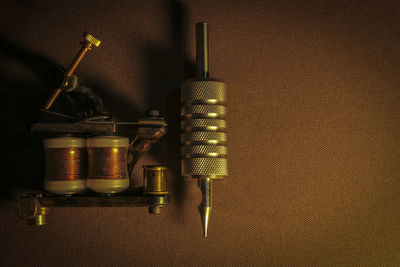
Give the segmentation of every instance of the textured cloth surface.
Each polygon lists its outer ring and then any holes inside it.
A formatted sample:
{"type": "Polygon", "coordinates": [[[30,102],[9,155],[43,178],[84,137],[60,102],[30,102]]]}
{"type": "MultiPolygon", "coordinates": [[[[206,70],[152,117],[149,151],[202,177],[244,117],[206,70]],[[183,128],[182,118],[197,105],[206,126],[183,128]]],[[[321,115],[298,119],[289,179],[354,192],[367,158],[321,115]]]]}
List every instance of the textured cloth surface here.
{"type": "Polygon", "coordinates": [[[1,204],[0,247],[0,265],[120,265],[147,264],[185,266],[212,265],[368,265],[400,264],[400,89],[400,1],[122,1],[93,1],[1,1],[0,6],[0,77],[2,121],[2,167],[1,189],[4,193],[1,204]],[[121,120],[132,120],[141,116],[147,108],[157,108],[169,118],[169,135],[135,166],[133,184],[141,185],[141,164],[166,163],[169,168],[169,187],[172,203],[158,215],[148,215],[146,208],[54,208],[47,226],[38,228],[29,226],[13,214],[10,193],[21,187],[40,186],[44,165],[39,138],[25,133],[25,124],[50,93],[42,84],[42,73],[53,64],[67,67],[79,48],[78,40],[84,31],[90,32],[104,42],[86,57],[76,72],[104,101],[105,107],[121,120]],[[214,205],[210,221],[208,238],[203,238],[198,207],[201,196],[195,182],[183,182],[179,177],[179,84],[193,73],[194,49],[194,24],[199,21],[209,21],[211,76],[227,82],[229,179],[214,184],[214,205]]]}

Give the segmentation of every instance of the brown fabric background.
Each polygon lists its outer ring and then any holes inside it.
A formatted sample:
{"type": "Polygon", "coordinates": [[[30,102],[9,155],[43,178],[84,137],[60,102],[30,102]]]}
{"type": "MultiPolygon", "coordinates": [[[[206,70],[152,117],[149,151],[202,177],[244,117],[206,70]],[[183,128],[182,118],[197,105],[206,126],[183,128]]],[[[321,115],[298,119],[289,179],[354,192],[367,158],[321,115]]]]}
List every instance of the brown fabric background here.
{"type": "MultiPolygon", "coordinates": [[[[400,164],[400,78],[400,1],[109,1],[1,1],[0,6],[0,72],[2,123],[2,168],[1,189],[2,193],[0,265],[121,265],[144,264],[171,265],[353,265],[400,264],[400,164]],[[136,120],[148,107],[157,107],[167,116],[170,124],[169,136],[138,164],[167,163],[170,170],[169,180],[172,202],[160,215],[149,215],[146,208],[87,208],[54,210],[46,227],[32,228],[13,214],[10,194],[21,187],[40,186],[43,166],[40,138],[26,134],[24,125],[49,93],[41,81],[41,75],[52,64],[67,66],[79,48],[78,39],[83,31],[90,31],[104,42],[84,59],[77,72],[104,100],[106,107],[121,120],[136,120]],[[230,177],[214,185],[214,206],[207,239],[203,238],[198,207],[200,195],[195,183],[183,183],[178,176],[177,91],[179,84],[193,72],[194,46],[194,23],[198,21],[209,21],[211,34],[211,72],[213,77],[224,79],[228,85],[230,177]]],[[[141,184],[139,165],[133,183],[141,184]]]]}

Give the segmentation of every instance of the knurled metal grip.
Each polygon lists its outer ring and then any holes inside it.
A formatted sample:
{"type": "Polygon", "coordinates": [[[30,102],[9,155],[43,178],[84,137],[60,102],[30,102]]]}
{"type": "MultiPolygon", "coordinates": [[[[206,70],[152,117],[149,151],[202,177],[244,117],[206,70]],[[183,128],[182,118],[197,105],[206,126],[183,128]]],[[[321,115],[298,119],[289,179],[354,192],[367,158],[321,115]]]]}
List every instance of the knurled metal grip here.
{"type": "Polygon", "coordinates": [[[184,116],[194,118],[225,118],[226,112],[226,107],[222,105],[213,105],[207,104],[209,105],[202,104],[204,105],[199,104],[201,105],[193,105],[185,106],[181,108],[181,116],[184,116]]]}
{"type": "Polygon", "coordinates": [[[226,94],[225,83],[220,81],[214,80],[188,80],[184,82],[183,87],[187,89],[182,90],[181,97],[181,101],[184,103],[192,104],[196,103],[215,104],[219,103],[224,104],[226,103],[226,94]]]}
{"type": "Polygon", "coordinates": [[[198,118],[194,119],[192,118],[188,118],[181,121],[181,127],[183,130],[186,129],[190,130],[192,128],[201,128],[206,131],[224,131],[226,128],[226,121],[223,119],[216,119],[198,118]]]}
{"type": "Polygon", "coordinates": [[[183,174],[186,174],[185,177],[196,178],[224,179],[228,174],[227,165],[227,158],[211,158],[200,157],[194,158],[182,159],[182,170],[183,174]]]}
{"type": "Polygon", "coordinates": [[[225,83],[214,80],[188,80],[182,85],[181,92],[181,146],[181,158],[182,175],[186,178],[200,178],[223,179],[228,175],[227,162],[227,153],[226,144],[227,140],[226,129],[226,94],[225,83]]]}
{"type": "Polygon", "coordinates": [[[227,139],[226,133],[222,132],[210,132],[198,131],[194,132],[190,131],[191,132],[184,132],[181,137],[181,140],[183,144],[187,145],[191,145],[197,143],[208,145],[213,145],[217,144],[224,143],[228,140],[227,139]]]}
{"type": "Polygon", "coordinates": [[[216,146],[202,145],[191,145],[189,146],[185,146],[181,148],[181,154],[182,158],[189,158],[194,156],[203,157],[226,157],[227,151],[226,146],[222,146],[214,145],[216,146]]]}

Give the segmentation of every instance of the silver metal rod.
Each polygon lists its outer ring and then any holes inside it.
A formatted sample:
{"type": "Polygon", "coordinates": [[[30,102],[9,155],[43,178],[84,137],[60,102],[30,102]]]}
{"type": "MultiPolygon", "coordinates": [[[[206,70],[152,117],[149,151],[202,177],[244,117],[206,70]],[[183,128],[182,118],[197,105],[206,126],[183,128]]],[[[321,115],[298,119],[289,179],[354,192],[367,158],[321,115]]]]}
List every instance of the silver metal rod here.
{"type": "Polygon", "coordinates": [[[196,24],[196,74],[197,78],[202,79],[208,79],[209,77],[209,53],[208,28],[208,24],[205,22],[200,22],[196,24]]]}

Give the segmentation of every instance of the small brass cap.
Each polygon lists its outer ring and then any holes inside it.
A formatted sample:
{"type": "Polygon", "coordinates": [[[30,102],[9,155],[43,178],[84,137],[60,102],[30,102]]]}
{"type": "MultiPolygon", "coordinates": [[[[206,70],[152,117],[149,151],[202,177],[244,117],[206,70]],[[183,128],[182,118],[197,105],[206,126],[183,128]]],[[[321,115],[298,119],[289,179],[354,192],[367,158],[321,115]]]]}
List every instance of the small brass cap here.
{"type": "Polygon", "coordinates": [[[99,46],[101,43],[101,41],[95,38],[95,37],[88,33],[85,33],[84,35],[84,39],[88,42],[96,46],[96,47],[100,47],[99,46]]]}
{"type": "Polygon", "coordinates": [[[47,223],[47,215],[49,214],[50,210],[48,207],[40,207],[39,211],[36,217],[28,222],[33,225],[40,226],[46,225],[47,223]]]}

